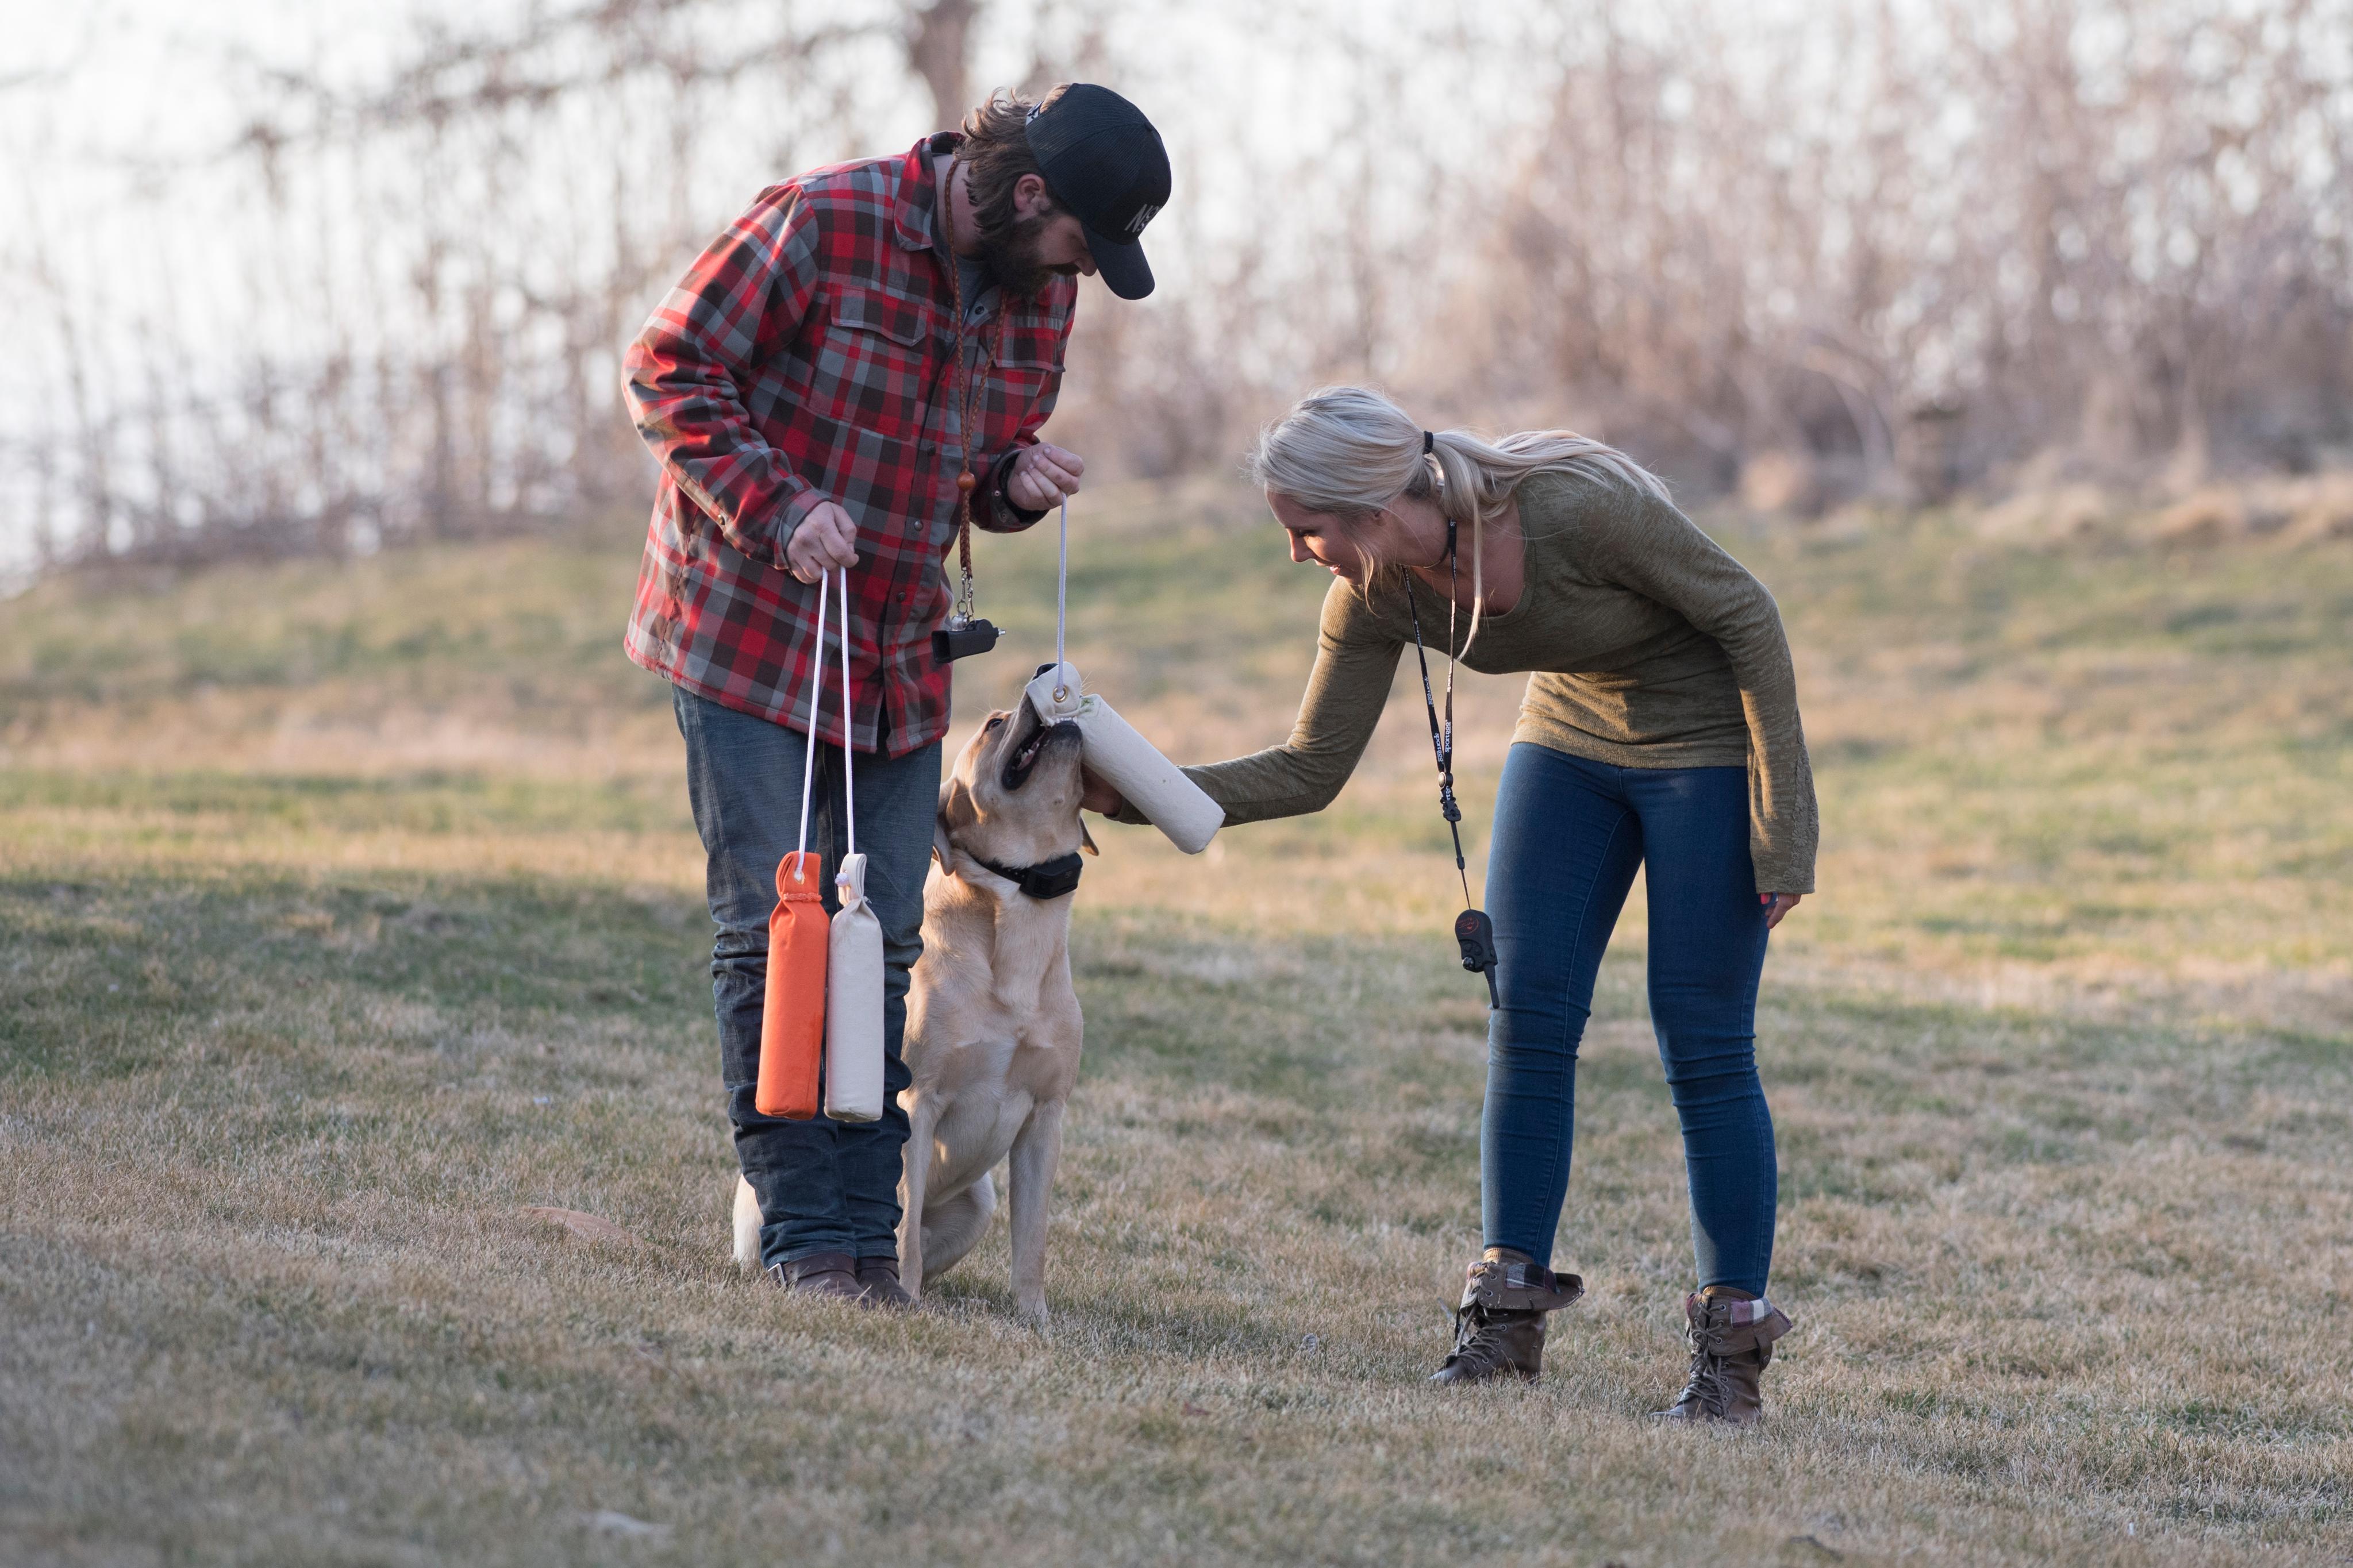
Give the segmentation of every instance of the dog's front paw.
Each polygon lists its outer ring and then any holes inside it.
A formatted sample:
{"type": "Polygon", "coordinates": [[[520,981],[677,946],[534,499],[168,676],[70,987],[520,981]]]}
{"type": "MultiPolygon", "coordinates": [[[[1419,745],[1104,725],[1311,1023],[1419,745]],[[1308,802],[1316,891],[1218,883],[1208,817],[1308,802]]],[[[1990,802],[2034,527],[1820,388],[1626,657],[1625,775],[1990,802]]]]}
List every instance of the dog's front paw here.
{"type": "Polygon", "coordinates": [[[1042,1334],[1049,1327],[1050,1317],[1043,1294],[1033,1297],[1017,1298],[1017,1314],[1035,1331],[1042,1334]]]}

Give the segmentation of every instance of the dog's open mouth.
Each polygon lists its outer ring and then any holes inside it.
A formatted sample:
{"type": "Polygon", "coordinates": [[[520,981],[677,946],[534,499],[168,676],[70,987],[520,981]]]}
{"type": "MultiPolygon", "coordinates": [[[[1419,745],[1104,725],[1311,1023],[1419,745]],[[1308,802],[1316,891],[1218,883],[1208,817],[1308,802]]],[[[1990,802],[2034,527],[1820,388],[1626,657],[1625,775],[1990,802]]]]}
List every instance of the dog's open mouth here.
{"type": "Polygon", "coordinates": [[[1063,742],[1077,744],[1082,737],[1076,722],[1067,721],[1048,726],[1028,701],[1022,701],[1018,707],[1016,740],[1001,768],[1000,784],[1008,793],[1017,792],[1025,784],[1041,757],[1051,747],[1063,742]]]}

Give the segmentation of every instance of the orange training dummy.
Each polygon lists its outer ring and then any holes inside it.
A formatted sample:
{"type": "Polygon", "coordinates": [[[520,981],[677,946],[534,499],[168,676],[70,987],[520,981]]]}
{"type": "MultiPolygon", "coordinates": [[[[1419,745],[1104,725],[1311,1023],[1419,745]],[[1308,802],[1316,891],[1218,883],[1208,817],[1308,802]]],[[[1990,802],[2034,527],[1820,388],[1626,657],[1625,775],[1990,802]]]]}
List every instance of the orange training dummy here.
{"type": "Polygon", "coordinates": [[[819,1067],[824,1043],[829,923],[820,900],[820,856],[804,850],[784,856],[777,871],[778,901],[769,921],[769,950],[754,1108],[763,1115],[795,1120],[813,1119],[818,1109],[819,1067]]]}
{"type": "Polygon", "coordinates": [[[792,1120],[814,1119],[818,1110],[820,1067],[824,1052],[830,923],[820,899],[822,856],[807,848],[818,700],[823,686],[825,607],[830,577],[821,577],[818,647],[805,738],[805,770],[798,850],[782,857],[776,875],[778,900],[769,921],[769,945],[754,1103],[759,1114],[792,1120]]]}

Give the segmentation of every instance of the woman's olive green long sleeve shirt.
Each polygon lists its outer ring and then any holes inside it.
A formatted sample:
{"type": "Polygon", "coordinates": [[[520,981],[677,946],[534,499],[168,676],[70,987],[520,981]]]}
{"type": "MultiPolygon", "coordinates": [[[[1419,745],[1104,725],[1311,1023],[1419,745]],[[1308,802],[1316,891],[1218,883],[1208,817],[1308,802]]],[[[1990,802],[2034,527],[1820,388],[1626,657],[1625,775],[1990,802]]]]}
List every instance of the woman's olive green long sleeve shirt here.
{"type": "MultiPolygon", "coordinates": [[[[1462,663],[1484,673],[1532,672],[1514,738],[1599,763],[1632,768],[1744,767],[1747,770],[1752,865],[1759,892],[1811,892],[1818,836],[1817,806],[1788,643],[1774,600],[1760,583],[1671,503],[1609,476],[1540,471],[1517,490],[1525,553],[1525,588],[1510,612],[1484,616],[1462,663]]],[[[1386,705],[1400,653],[1413,636],[1407,593],[1415,595],[1426,637],[1443,642],[1448,620],[1446,600],[1408,574],[1388,574],[1368,594],[1335,581],[1324,605],[1317,657],[1293,733],[1282,746],[1186,771],[1225,811],[1229,824],[1316,812],[1330,803],[1357,764],[1386,705]]]]}

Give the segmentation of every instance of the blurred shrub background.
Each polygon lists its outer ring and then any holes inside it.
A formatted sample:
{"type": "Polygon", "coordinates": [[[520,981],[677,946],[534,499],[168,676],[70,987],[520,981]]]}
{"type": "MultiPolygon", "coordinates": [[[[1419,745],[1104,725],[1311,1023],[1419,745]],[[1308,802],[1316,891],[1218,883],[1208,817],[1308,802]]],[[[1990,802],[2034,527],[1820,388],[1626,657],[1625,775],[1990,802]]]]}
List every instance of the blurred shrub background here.
{"type": "Polygon", "coordinates": [[[549,0],[187,8],[142,0],[26,16],[0,60],[0,311],[16,369],[0,400],[0,554],[18,572],[99,559],[367,552],[394,542],[537,530],[638,499],[650,473],[617,400],[617,351],[697,247],[765,184],[824,161],[898,152],[993,89],[1102,79],[1144,104],[1171,144],[1177,195],[1151,234],[1161,289],[1131,307],[1088,285],[1058,435],[1118,478],[1228,468],[1251,427],[1317,380],[1372,377],[1436,420],[1574,426],[1630,447],[1694,499],[1734,492],[1757,510],[1811,515],[1855,500],[2028,499],[1997,526],[2047,536],[2196,499],[2186,534],[2353,525],[2341,490],[2281,506],[2241,494],[2237,476],[2321,472],[2353,462],[2353,279],[2346,226],[2353,132],[2353,10],[2337,0],[1847,0],[1778,5],[1313,0],[1272,10],[1226,0],[1168,8],[1109,0],[549,0]]]}

